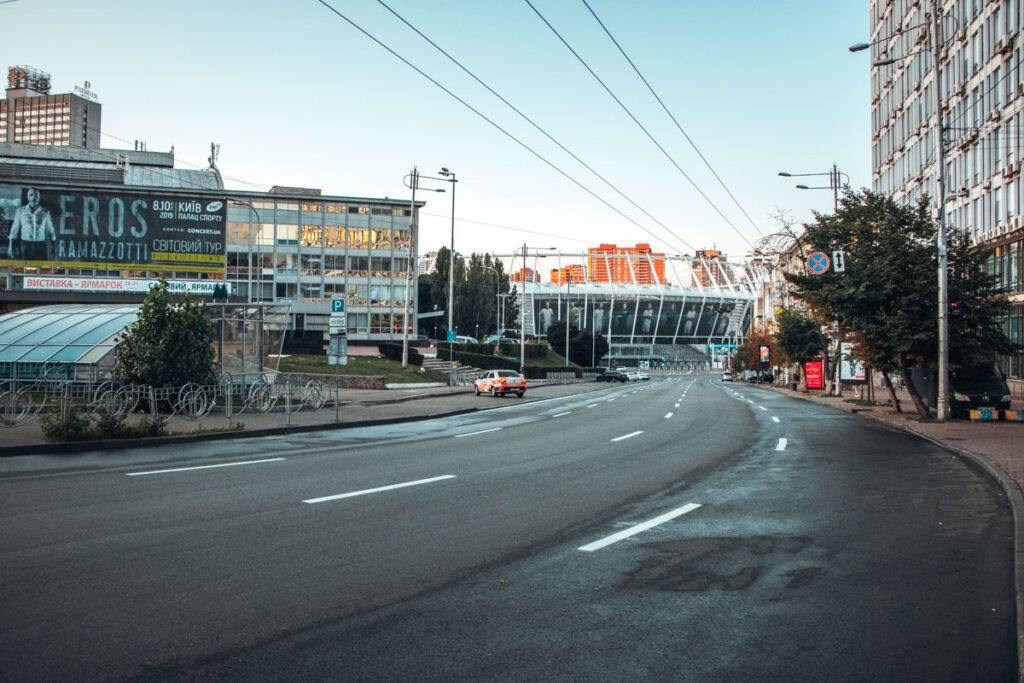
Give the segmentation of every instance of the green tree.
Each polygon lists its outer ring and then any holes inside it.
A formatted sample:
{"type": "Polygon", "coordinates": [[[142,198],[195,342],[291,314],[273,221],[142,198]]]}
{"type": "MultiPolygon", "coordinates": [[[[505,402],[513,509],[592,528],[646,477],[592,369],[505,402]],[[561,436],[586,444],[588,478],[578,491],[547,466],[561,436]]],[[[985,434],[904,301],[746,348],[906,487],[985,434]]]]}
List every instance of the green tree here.
{"type": "MultiPolygon", "coordinates": [[[[569,329],[569,359],[572,364],[588,367],[599,362],[602,357],[607,354],[609,348],[606,340],[601,336],[593,337],[589,331],[579,329],[572,325],[569,329]]],[[[556,353],[565,356],[566,329],[566,321],[556,321],[549,329],[547,335],[548,344],[556,353]]]]}
{"type": "Polygon", "coordinates": [[[117,345],[113,375],[120,382],[158,387],[183,385],[192,382],[203,384],[213,383],[216,377],[213,346],[214,330],[199,301],[187,294],[174,301],[165,280],[151,289],[140,309],[138,320],[128,328],[117,345]]]}

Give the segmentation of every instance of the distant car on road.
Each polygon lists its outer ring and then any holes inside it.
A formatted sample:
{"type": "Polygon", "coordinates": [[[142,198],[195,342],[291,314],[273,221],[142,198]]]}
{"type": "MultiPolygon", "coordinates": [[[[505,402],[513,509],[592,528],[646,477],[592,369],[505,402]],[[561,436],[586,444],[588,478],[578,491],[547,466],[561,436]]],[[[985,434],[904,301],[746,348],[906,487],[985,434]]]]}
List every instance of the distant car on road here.
{"type": "Polygon", "coordinates": [[[455,336],[455,344],[477,344],[480,342],[475,338],[467,336],[455,336]]]}
{"type": "Polygon", "coordinates": [[[645,381],[650,380],[651,376],[648,372],[641,370],[633,370],[629,372],[628,371],[627,376],[629,381],[645,381]]]}
{"type": "Polygon", "coordinates": [[[491,370],[477,378],[474,383],[475,395],[479,396],[482,393],[487,393],[493,396],[503,396],[510,393],[515,393],[520,399],[525,395],[527,387],[526,378],[516,371],[510,370],[491,370]]]}
{"type": "Polygon", "coordinates": [[[619,370],[610,370],[598,375],[596,381],[600,382],[621,382],[623,383],[629,380],[626,372],[619,370]]]}
{"type": "Polygon", "coordinates": [[[723,382],[729,382],[733,381],[733,376],[731,371],[726,371],[722,373],[721,380],[723,382]]]}

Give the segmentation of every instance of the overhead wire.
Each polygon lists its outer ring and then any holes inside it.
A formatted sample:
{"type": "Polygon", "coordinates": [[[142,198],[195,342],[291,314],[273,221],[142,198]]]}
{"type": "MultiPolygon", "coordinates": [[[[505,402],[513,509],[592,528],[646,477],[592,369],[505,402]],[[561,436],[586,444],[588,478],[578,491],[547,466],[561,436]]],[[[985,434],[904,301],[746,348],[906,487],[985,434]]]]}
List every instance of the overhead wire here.
{"type": "MultiPolygon", "coordinates": [[[[334,14],[408,66],[465,107],[548,166],[619,215],[637,227],[653,236],[661,242],[665,242],[664,238],[659,237],[653,233],[646,227],[602,197],[490,118],[404,57],[399,54],[385,43],[364,29],[325,0],[316,0],[334,14]]],[[[696,249],[687,242],[682,242],[692,249],[696,249]]]]}
{"type": "Polygon", "coordinates": [[[705,156],[646,78],[597,14],[586,0],[581,0],[584,5],[653,96],[706,166],[731,199],[761,237],[765,235],[754,221],[705,156]]]}
{"type": "Polygon", "coordinates": [[[611,189],[637,209],[682,243],[694,250],[697,250],[683,238],[641,206],[576,154],[564,145],[537,123],[440,46],[408,21],[400,14],[382,0],[376,1],[428,43],[533,127],[603,182],[611,189]]]}
{"type": "Polygon", "coordinates": [[[711,207],[747,245],[753,248],[753,244],[735,225],[715,203],[686,172],[658,140],[650,132],[624,103],[596,73],[590,66],[535,6],[530,0],[523,0],[604,89],[679,172],[711,207]]]}

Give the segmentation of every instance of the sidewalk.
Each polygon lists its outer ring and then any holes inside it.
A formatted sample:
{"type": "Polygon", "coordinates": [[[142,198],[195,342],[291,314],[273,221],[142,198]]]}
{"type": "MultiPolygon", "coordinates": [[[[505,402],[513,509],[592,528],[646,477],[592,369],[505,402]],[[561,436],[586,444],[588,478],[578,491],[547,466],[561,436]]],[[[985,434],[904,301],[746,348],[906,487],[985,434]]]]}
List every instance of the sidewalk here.
{"type": "MultiPolygon", "coordinates": [[[[228,419],[222,413],[214,412],[198,420],[189,420],[176,416],[169,417],[166,430],[175,435],[184,435],[219,432],[240,438],[249,435],[263,435],[268,430],[285,430],[304,431],[361,425],[369,421],[392,420],[414,420],[528,402],[600,389],[607,386],[596,382],[541,384],[537,382],[529,389],[526,399],[477,397],[469,387],[447,387],[423,389],[381,390],[342,389],[339,395],[339,406],[335,409],[333,391],[323,409],[316,411],[307,408],[288,414],[282,401],[268,413],[246,412],[228,419]]],[[[0,454],[14,455],[20,447],[30,447],[47,443],[42,435],[38,417],[32,416],[13,427],[0,427],[0,454]]],[[[145,444],[129,439],[136,446],[145,444]]],[[[49,448],[61,448],[51,443],[49,448]]]]}

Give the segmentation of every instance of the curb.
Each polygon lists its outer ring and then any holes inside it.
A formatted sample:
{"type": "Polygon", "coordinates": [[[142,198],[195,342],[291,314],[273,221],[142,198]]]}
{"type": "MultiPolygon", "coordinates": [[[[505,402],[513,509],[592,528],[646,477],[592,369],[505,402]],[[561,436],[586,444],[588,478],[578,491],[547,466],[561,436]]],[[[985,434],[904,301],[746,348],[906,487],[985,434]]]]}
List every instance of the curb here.
{"type": "Polygon", "coordinates": [[[915,428],[909,423],[891,421],[865,410],[859,410],[851,406],[834,406],[828,403],[820,403],[809,397],[771,386],[764,386],[775,393],[823,406],[833,408],[866,418],[884,427],[912,434],[929,442],[968,461],[986,473],[999,484],[1006,494],[1011,508],[1014,530],[1014,571],[1018,666],[1018,680],[1024,681],[1024,492],[1019,484],[1000,467],[981,454],[943,442],[915,428]]]}

